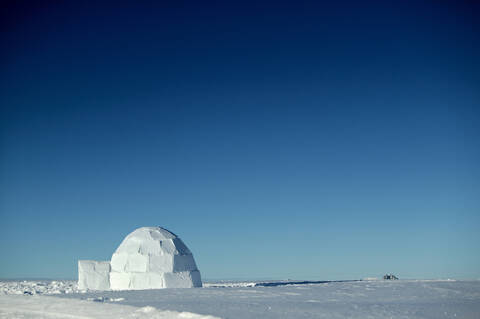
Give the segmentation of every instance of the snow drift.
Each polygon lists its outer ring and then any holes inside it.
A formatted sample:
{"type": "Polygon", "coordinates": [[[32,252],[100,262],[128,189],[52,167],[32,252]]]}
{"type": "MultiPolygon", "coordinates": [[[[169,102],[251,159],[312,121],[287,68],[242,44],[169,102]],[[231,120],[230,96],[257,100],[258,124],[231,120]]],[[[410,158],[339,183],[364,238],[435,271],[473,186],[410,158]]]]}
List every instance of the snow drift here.
{"type": "Polygon", "coordinates": [[[201,276],[191,252],[179,237],[166,229],[159,227],[142,227],[129,234],[122,242],[113,255],[110,262],[103,262],[79,260],[79,288],[85,289],[102,290],[156,289],[161,288],[186,288],[202,286],[201,276]]]}

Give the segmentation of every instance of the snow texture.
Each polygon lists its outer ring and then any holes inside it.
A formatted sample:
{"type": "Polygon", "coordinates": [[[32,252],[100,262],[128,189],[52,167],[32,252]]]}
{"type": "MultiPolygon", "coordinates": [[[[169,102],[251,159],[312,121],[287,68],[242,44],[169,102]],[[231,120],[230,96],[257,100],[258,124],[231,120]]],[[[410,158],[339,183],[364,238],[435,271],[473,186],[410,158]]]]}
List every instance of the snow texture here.
{"type": "Polygon", "coordinates": [[[180,288],[201,287],[202,283],[200,273],[197,267],[192,254],[180,238],[167,230],[159,227],[144,227],[136,230],[126,237],[114,253],[111,260],[110,287],[113,290],[169,288],[180,288]]]}
{"type": "Polygon", "coordinates": [[[60,300],[56,298],[44,296],[10,296],[0,296],[0,319],[32,319],[36,318],[53,319],[63,318],[78,319],[90,319],[94,318],[111,319],[121,319],[125,318],[138,319],[147,318],[152,319],[216,319],[216,317],[195,314],[187,312],[167,311],[162,311],[149,306],[141,307],[135,307],[124,305],[108,304],[96,302],[80,300],[60,300]]]}
{"type": "Polygon", "coordinates": [[[110,270],[110,262],[106,261],[80,260],[78,262],[78,288],[81,289],[106,290],[110,288],[109,278],[110,270]]]}
{"type": "Polygon", "coordinates": [[[67,294],[76,292],[80,292],[77,287],[77,282],[68,280],[28,280],[19,281],[10,280],[6,281],[0,281],[0,295],[21,294],[29,295],[44,294],[50,295],[53,294],[67,294]]]}
{"type": "Polygon", "coordinates": [[[453,318],[478,319],[480,311],[480,281],[469,282],[455,281],[378,281],[364,281],[309,283],[306,281],[295,284],[284,282],[255,283],[255,287],[234,287],[191,289],[180,289],[110,292],[81,295],[57,295],[68,298],[102,297],[107,298],[125,298],[117,303],[141,307],[150,306],[160,309],[190,312],[233,319],[254,318],[270,319],[285,318],[305,319],[310,318],[399,318],[426,319],[453,318]]]}
{"type": "Polygon", "coordinates": [[[235,319],[246,318],[262,318],[266,319],[281,318],[369,318],[373,319],[396,318],[428,319],[453,318],[478,319],[480,311],[480,281],[426,280],[364,281],[343,281],[329,282],[323,281],[215,282],[204,285],[210,288],[192,289],[172,289],[71,293],[76,291],[74,281],[0,281],[0,318],[104,318],[109,319],[136,318],[214,318],[210,316],[235,319]],[[32,291],[41,294],[55,293],[56,298],[30,295],[32,291]],[[26,294],[23,296],[4,296],[1,292],[9,294],[26,294]]]}

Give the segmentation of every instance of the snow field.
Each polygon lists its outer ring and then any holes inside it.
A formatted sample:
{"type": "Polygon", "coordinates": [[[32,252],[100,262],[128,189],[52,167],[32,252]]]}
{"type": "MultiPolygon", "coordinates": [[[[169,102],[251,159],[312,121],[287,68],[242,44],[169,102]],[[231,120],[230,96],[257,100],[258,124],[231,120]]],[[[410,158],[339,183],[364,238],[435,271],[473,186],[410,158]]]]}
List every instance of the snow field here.
{"type": "Polygon", "coordinates": [[[78,319],[103,318],[106,319],[121,319],[125,318],[134,319],[184,319],[188,318],[193,319],[216,319],[216,317],[200,315],[186,312],[168,311],[161,311],[149,306],[139,307],[141,308],[124,305],[109,304],[75,299],[70,300],[66,299],[61,300],[58,298],[47,296],[26,296],[11,295],[0,297],[0,319],[32,319],[36,318],[55,319],[61,318],[78,319]]]}
{"type": "MultiPolygon", "coordinates": [[[[265,282],[227,282],[209,283],[203,288],[186,289],[176,288],[149,290],[111,291],[89,291],[80,293],[72,282],[65,281],[41,282],[30,282],[30,291],[43,286],[44,291],[36,294],[56,293],[53,297],[29,295],[19,296],[0,295],[0,318],[125,318],[213,318],[208,316],[224,318],[343,318],[419,318],[433,319],[446,318],[457,318],[476,319],[480,318],[480,281],[422,280],[403,280],[393,281],[376,280],[372,281],[328,282],[275,281],[265,282]],[[57,293],[70,287],[70,293],[57,293]]],[[[22,294],[29,282],[0,282],[4,293],[22,294]]]]}

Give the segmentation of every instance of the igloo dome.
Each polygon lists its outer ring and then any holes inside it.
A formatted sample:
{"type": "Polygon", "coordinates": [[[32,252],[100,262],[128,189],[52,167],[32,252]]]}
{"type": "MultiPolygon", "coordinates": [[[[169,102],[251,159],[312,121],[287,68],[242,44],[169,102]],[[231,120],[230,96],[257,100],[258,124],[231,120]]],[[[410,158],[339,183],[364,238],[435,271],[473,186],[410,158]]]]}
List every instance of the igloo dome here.
{"type": "Polygon", "coordinates": [[[110,278],[110,288],[114,290],[135,289],[145,289],[166,288],[173,287],[177,288],[184,287],[201,287],[202,283],[200,273],[197,267],[191,252],[179,237],[173,233],[161,227],[142,227],[127,235],[112,256],[110,264],[111,265],[110,278]]]}
{"type": "Polygon", "coordinates": [[[79,260],[78,265],[79,276],[78,285],[79,289],[108,290],[152,289],[165,288],[180,288],[201,287],[202,283],[200,274],[191,252],[177,235],[161,227],[142,227],[127,235],[112,256],[111,261],[79,260]]]}

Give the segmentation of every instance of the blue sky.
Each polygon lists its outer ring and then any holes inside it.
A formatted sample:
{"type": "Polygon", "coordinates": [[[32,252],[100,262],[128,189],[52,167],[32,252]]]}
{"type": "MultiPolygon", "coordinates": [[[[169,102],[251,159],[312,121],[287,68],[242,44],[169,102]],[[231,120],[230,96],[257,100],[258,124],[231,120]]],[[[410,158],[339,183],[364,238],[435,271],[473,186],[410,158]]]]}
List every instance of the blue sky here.
{"type": "Polygon", "coordinates": [[[402,278],[480,278],[480,216],[479,79],[478,5],[460,1],[450,3],[401,1],[387,4],[381,2],[320,4],[269,3],[215,4],[124,4],[116,6],[72,3],[6,6],[2,17],[0,149],[0,248],[2,252],[0,278],[76,278],[76,259],[108,260],[125,235],[138,227],[160,225],[180,235],[193,252],[204,278],[270,279],[353,279],[393,272],[402,278]]]}

